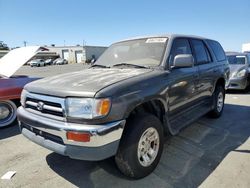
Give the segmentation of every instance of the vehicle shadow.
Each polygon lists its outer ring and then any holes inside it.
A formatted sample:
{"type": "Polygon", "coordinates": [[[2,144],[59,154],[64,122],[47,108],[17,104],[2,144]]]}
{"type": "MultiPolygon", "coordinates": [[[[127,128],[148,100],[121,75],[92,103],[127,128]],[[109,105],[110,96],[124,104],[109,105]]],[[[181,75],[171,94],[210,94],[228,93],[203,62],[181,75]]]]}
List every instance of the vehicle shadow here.
{"type": "Polygon", "coordinates": [[[130,180],[121,174],[116,167],[113,158],[98,162],[90,162],[75,160],[53,153],[49,154],[46,158],[47,164],[59,175],[76,186],[79,187],[162,187],[198,187],[215,169],[230,151],[250,153],[246,151],[237,150],[237,147],[241,145],[247,140],[250,135],[250,128],[249,124],[250,120],[250,107],[230,104],[225,104],[224,112],[221,118],[217,119],[211,119],[207,117],[203,117],[183,130],[176,136],[167,138],[164,147],[164,149],[160,163],[153,173],[147,177],[140,180],[130,180]]]}
{"type": "Polygon", "coordinates": [[[228,94],[250,94],[250,85],[244,90],[230,90],[230,89],[225,92],[228,94]]]}
{"type": "Polygon", "coordinates": [[[21,133],[20,132],[17,122],[16,124],[6,127],[4,127],[0,128],[0,140],[5,139],[10,137],[15,136],[21,133]]]}

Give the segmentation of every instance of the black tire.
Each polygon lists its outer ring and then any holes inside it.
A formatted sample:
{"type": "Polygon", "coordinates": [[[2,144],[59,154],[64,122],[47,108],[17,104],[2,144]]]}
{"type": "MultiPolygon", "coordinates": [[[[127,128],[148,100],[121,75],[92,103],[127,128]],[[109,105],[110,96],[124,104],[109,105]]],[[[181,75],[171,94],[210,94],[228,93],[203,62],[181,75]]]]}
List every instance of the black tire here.
{"type": "MultiPolygon", "coordinates": [[[[142,178],[148,175],[155,169],[159,162],[163,149],[164,142],[163,135],[163,128],[161,123],[159,119],[153,115],[146,113],[144,113],[128,120],[126,129],[124,131],[117,154],[116,153],[115,159],[117,166],[123,174],[130,178],[137,179],[142,178]],[[149,130],[153,132],[157,131],[158,135],[157,135],[159,139],[154,141],[149,144],[145,144],[145,146],[139,145],[143,147],[150,146],[150,148],[155,146],[158,150],[156,149],[154,157],[152,157],[151,163],[147,166],[143,166],[142,163],[143,157],[139,158],[138,150],[140,138],[144,138],[143,134],[149,130]]],[[[147,155],[150,160],[149,153],[148,153],[143,156],[147,155]]],[[[140,151],[143,152],[142,148],[140,151]]],[[[144,141],[149,142],[150,141],[144,141]]]]}
{"type": "Polygon", "coordinates": [[[16,104],[12,101],[8,100],[3,100],[5,101],[0,101],[0,127],[3,127],[11,125],[15,123],[16,123],[16,112],[17,108],[16,104]]]}
{"type": "Polygon", "coordinates": [[[209,112],[209,116],[213,118],[219,118],[221,115],[223,111],[224,107],[225,94],[225,90],[223,86],[219,85],[217,85],[213,95],[213,109],[209,112]],[[219,102],[222,106],[220,108],[219,106],[219,102]],[[222,101],[221,102],[221,96],[223,97],[222,101]],[[220,102],[217,101],[219,101],[220,99],[220,102]]]}

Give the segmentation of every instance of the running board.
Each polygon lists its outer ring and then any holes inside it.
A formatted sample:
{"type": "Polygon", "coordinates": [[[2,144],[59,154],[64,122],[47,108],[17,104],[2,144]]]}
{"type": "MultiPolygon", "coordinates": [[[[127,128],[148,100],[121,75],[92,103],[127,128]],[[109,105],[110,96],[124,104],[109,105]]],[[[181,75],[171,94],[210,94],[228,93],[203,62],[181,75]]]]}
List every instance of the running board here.
{"type": "Polygon", "coordinates": [[[200,105],[196,107],[189,110],[184,113],[177,115],[173,116],[175,117],[170,118],[169,122],[169,126],[171,134],[175,135],[179,133],[181,129],[185,128],[185,127],[198,119],[210,111],[211,109],[208,105],[204,105],[200,106],[200,105]]]}

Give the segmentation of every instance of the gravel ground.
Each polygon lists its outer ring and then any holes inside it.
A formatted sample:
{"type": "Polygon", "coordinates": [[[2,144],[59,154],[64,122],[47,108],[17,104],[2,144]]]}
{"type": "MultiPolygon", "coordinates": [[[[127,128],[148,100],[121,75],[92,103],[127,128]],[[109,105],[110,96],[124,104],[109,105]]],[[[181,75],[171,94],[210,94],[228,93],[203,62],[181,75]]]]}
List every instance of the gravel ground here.
{"type": "MultiPolygon", "coordinates": [[[[211,119],[205,116],[183,130],[179,135],[167,138],[165,142],[164,151],[160,163],[154,172],[146,178],[134,181],[126,178],[118,171],[112,158],[98,162],[90,162],[75,160],[57,154],[41,147],[31,142],[20,134],[17,125],[0,129],[0,168],[0,176],[11,170],[17,171],[16,175],[10,180],[0,180],[0,187],[107,187],[178,187],[232,187],[250,187],[250,138],[250,92],[229,92],[226,97],[224,112],[221,118],[217,119],[211,119]]],[[[33,76],[45,76],[78,70],[85,66],[76,64],[72,65],[56,66],[37,68],[24,67],[19,70],[18,74],[29,74],[33,76]]]]}

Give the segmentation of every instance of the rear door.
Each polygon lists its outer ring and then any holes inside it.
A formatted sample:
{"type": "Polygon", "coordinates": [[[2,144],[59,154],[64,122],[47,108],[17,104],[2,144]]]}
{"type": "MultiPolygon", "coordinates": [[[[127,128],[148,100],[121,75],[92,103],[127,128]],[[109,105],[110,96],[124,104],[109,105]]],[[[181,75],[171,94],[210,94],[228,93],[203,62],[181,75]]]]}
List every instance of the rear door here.
{"type": "Polygon", "coordinates": [[[202,100],[205,98],[209,98],[212,94],[213,90],[213,86],[215,81],[214,73],[216,72],[216,68],[215,64],[212,59],[211,53],[203,40],[195,39],[191,39],[191,42],[194,55],[195,59],[195,63],[198,68],[199,76],[199,81],[197,85],[196,86],[197,92],[197,96],[196,94],[197,99],[202,100]]]}
{"type": "MultiPolygon", "coordinates": [[[[170,85],[169,90],[169,116],[174,115],[184,111],[185,110],[193,105],[196,93],[196,86],[198,79],[198,68],[195,66],[191,67],[181,68],[172,68],[170,73],[169,76],[170,85]]],[[[170,67],[173,65],[173,62],[176,55],[183,54],[192,54],[191,47],[188,39],[186,38],[178,38],[173,41],[173,42],[170,54],[169,59],[168,59],[170,67]]]]}

